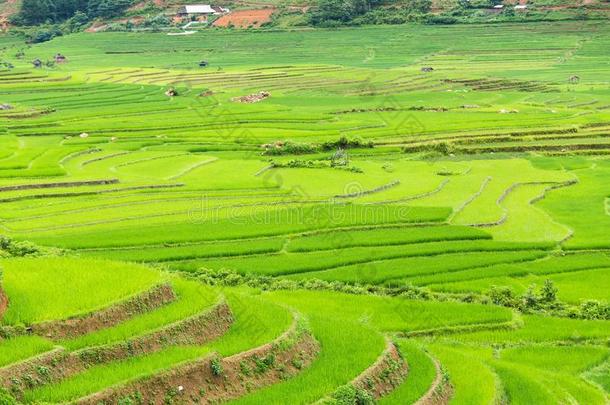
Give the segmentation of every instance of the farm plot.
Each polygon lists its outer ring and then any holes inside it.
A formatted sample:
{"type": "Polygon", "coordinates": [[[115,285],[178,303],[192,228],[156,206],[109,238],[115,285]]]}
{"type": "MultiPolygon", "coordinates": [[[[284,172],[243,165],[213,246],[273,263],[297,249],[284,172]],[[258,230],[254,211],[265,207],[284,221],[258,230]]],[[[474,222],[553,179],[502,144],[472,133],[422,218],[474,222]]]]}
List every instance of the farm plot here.
{"type": "Polygon", "coordinates": [[[0,265],[3,277],[0,292],[0,387],[24,403],[130,403],[151,402],[324,403],[346,399],[347,403],[562,403],[607,404],[610,242],[608,235],[610,99],[607,58],[609,27],[598,21],[569,21],[550,24],[355,27],[335,30],[256,31],[211,30],[181,37],[152,33],[73,34],[24,48],[25,57],[18,60],[12,39],[0,53],[16,68],[0,72],[0,115],[0,265]],[[28,60],[51,57],[60,49],[70,62],[50,68],[31,69],[28,60]],[[252,94],[267,94],[259,102],[249,103],[252,94]]]}

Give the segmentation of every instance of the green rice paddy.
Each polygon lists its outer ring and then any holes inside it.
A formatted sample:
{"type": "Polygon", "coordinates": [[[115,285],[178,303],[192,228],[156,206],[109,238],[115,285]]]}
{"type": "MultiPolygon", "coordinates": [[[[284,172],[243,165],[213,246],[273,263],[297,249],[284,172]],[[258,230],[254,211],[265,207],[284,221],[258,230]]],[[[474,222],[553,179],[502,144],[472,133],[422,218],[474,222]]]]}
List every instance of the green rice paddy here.
{"type": "Polygon", "coordinates": [[[375,403],[415,404],[441,381],[439,404],[607,404],[609,400],[610,200],[610,28],[602,20],[549,23],[436,26],[408,25],[284,31],[207,30],[185,37],[155,33],[77,33],[31,46],[8,41],[0,56],[16,67],[0,71],[0,103],[11,107],[0,111],[0,236],[0,264],[7,311],[0,305],[0,386],[24,403],[66,403],[168,372],[213,355],[229,358],[269,344],[296,325],[312,334],[319,346],[311,365],[294,364],[295,376],[274,365],[280,377],[260,386],[249,383],[250,371],[243,369],[235,383],[249,387],[244,395],[226,400],[243,404],[302,404],[322,401],[366,372],[384,352],[388,341],[396,343],[409,368],[408,377],[375,403]],[[62,349],[68,356],[129,345],[212,310],[220,301],[229,305],[233,322],[221,335],[201,344],[170,343],[118,359],[106,359],[66,374],[40,368],[40,359],[62,349]],[[161,284],[169,284],[177,299],[83,334],[60,337],[35,335],[37,323],[76,322],[93,313],[117,306],[161,284]],[[33,69],[30,60],[48,60],[59,51],[69,59],[62,65],[33,69]],[[268,90],[271,96],[257,103],[239,103],[233,98],[268,90]],[[29,376],[19,371],[29,361],[35,366],[29,376]],[[172,86],[179,95],[164,94],[172,86]]]}

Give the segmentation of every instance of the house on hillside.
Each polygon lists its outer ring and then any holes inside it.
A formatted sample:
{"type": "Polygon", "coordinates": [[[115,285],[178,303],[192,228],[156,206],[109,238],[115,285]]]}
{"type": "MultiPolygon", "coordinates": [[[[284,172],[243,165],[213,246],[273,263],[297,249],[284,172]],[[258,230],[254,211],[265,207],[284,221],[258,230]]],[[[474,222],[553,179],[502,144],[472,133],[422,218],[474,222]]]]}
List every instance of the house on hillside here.
{"type": "Polygon", "coordinates": [[[524,5],[520,4],[515,6],[514,5],[514,9],[520,11],[527,10],[527,5],[524,5]]]}
{"type": "Polygon", "coordinates": [[[196,20],[204,22],[208,21],[208,17],[214,15],[219,15],[224,14],[229,12],[229,9],[217,6],[212,6],[205,4],[199,4],[197,5],[187,5],[183,6],[179,9],[177,13],[177,17],[184,19],[192,20],[192,21],[196,20]]]}

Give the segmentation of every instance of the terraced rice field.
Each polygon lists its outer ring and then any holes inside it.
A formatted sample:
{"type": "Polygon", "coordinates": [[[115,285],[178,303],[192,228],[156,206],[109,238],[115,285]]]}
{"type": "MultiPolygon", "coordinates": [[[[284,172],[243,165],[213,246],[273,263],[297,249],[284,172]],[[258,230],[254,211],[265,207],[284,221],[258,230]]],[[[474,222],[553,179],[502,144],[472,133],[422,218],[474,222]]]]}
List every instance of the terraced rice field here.
{"type": "Polygon", "coordinates": [[[74,34],[29,47],[7,38],[1,57],[16,66],[0,73],[0,117],[0,265],[3,277],[0,298],[0,386],[9,403],[180,403],[489,404],[608,404],[609,398],[610,144],[610,28],[601,22],[582,21],[551,24],[365,27],[327,31],[207,31],[183,37],[138,33],[74,34]],[[29,60],[50,58],[60,51],[69,61],[53,68],[32,69],[29,60]],[[270,94],[257,102],[243,104],[236,99],[264,91],[270,94]],[[164,94],[172,86],[178,95],[164,94]]]}

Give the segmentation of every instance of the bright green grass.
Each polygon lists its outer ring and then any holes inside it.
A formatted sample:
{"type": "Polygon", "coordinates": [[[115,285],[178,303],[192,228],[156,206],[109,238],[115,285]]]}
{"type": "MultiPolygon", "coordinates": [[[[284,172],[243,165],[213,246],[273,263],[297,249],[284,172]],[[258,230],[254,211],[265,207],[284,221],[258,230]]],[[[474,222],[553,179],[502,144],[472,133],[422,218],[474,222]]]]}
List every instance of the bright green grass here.
{"type": "Polygon", "coordinates": [[[446,254],[434,256],[411,257],[367,262],[360,264],[345,266],[322,271],[314,271],[291,276],[291,278],[316,278],[330,281],[334,280],[357,283],[358,282],[379,284],[383,283],[392,284],[417,283],[419,277],[431,274],[436,275],[480,267],[485,267],[501,263],[521,262],[542,258],[547,254],[543,251],[527,250],[513,252],[509,251],[470,252],[446,254]]]}
{"type": "MultiPolygon", "coordinates": [[[[610,121],[607,54],[610,30],[603,20],[552,23],[434,26],[386,26],[296,31],[207,31],[177,38],[157,33],[109,33],[69,35],[27,48],[24,59],[15,59],[16,48],[2,55],[18,68],[0,72],[0,99],[16,108],[0,112],[0,186],[46,182],[118,178],[118,185],[0,191],[0,225],[4,234],[46,245],[81,250],[80,254],[147,262],[165,261],[174,269],[222,268],[267,275],[305,273],[289,276],[393,285],[415,284],[441,291],[482,292],[492,284],[512,286],[517,291],[551,277],[560,289],[559,298],[574,304],[585,298],[607,299],[608,254],[594,252],[563,256],[557,244],[573,230],[563,249],[609,248],[610,170],[607,135],[610,121]],[[287,139],[308,143],[337,140],[342,135],[375,141],[375,148],[351,150],[348,167],[262,169],[269,166],[269,156],[261,156],[261,144],[287,139]],[[438,141],[449,142],[456,155],[404,154],[400,148],[438,141]],[[29,63],[34,57],[49,58],[60,48],[70,63],[32,73],[29,63]],[[262,90],[271,91],[271,98],[256,104],[234,103],[230,98],[262,90]],[[573,146],[592,156],[544,156],[548,149],[560,154],[573,146]],[[548,187],[576,179],[579,183],[549,191],[544,199],[531,204],[548,187]],[[171,82],[181,94],[171,99],[162,94],[171,82]],[[449,82],[456,79],[479,80],[487,87],[449,82]],[[195,67],[202,57],[212,64],[207,70],[195,67]],[[435,68],[429,75],[419,71],[424,63],[435,68]],[[569,76],[580,74],[580,84],[568,84],[569,76]],[[197,97],[205,88],[214,91],[213,97],[197,97]],[[533,153],[506,152],[511,149],[539,149],[533,153]],[[488,224],[481,228],[463,227],[469,224],[488,224]],[[329,200],[352,205],[328,205],[329,200]]],[[[516,329],[491,330],[514,319],[506,308],[449,302],[429,302],[313,291],[285,291],[260,294],[248,289],[213,289],[171,278],[181,300],[116,326],[66,343],[72,349],[124,341],[205,310],[224,293],[237,318],[228,335],[199,350],[216,349],[228,356],[274,339],[293,321],[286,305],[304,313],[322,346],[319,358],[299,375],[242,399],[249,403],[313,402],[349,381],[372,363],[383,349],[382,333],[436,330],[438,337],[402,343],[416,360],[420,346],[442,361],[456,390],[452,403],[600,403],[601,391],[580,376],[608,387],[603,349],[609,334],[607,322],[526,315],[516,329]],[[442,329],[475,326],[490,330],[442,336],[442,329]]],[[[161,353],[134,361],[132,371],[119,364],[66,380],[60,396],[80,387],[95,390],[180,361],[189,349],[176,348],[166,360],[161,353]]],[[[112,296],[91,305],[94,310],[136,292],[141,278],[135,270],[110,279],[115,296],[98,288],[101,276],[84,268],[66,271],[90,300],[103,293],[112,296]]],[[[45,286],[33,283],[37,302],[24,302],[28,291],[22,284],[17,302],[33,315],[60,310],[62,316],[81,311],[62,308],[64,290],[38,295],[45,286]]],[[[428,359],[427,373],[413,374],[421,364],[412,365],[412,376],[387,401],[410,403],[424,391],[432,375],[428,359]]],[[[4,341],[7,363],[49,348],[44,341],[24,340],[4,341]]],[[[326,166],[334,150],[301,156],[282,156],[274,161],[315,160],[326,166]]]]}
{"type": "Polygon", "coordinates": [[[547,278],[554,277],[561,278],[563,272],[567,278],[572,272],[583,271],[593,269],[610,267],[610,257],[603,253],[581,253],[570,255],[550,255],[539,260],[516,263],[495,265],[487,267],[483,273],[478,269],[467,269],[458,272],[420,276],[413,280],[419,284],[430,285],[435,289],[451,291],[461,291],[462,283],[466,285],[472,282],[472,287],[490,285],[484,279],[490,279],[508,277],[516,278],[531,275],[547,278]]]}
{"type": "MultiPolygon", "coordinates": [[[[264,298],[282,305],[289,305],[305,315],[316,339],[320,342],[321,349],[319,355],[310,366],[288,381],[269,387],[235,401],[237,403],[250,404],[267,403],[271,404],[296,403],[303,404],[313,402],[331,393],[339,386],[346,384],[358,375],[377,359],[384,349],[384,340],[381,334],[372,329],[370,325],[351,313],[342,312],[330,307],[320,312],[320,305],[324,306],[329,301],[318,301],[314,294],[306,292],[296,292],[293,300],[286,300],[286,292],[263,293],[264,298]]],[[[344,295],[334,294],[325,299],[340,299],[344,295]]]]}
{"type": "Polygon", "coordinates": [[[598,385],[608,394],[610,393],[610,361],[607,361],[597,367],[592,369],[583,375],[589,380],[598,385]]]}
{"type": "Polygon", "coordinates": [[[419,344],[413,341],[403,340],[399,340],[399,346],[401,353],[408,363],[409,368],[409,372],[405,381],[397,388],[385,397],[382,397],[379,403],[383,405],[415,403],[420,398],[429,390],[436,377],[436,370],[433,362],[430,357],[419,344]]]}
{"type": "Polygon", "coordinates": [[[55,403],[73,400],[96,392],[110,386],[126,383],[133,380],[155,374],[181,362],[203,357],[211,351],[205,347],[199,347],[180,346],[171,347],[155,353],[143,356],[135,357],[119,362],[96,366],[90,368],[84,372],[55,384],[48,385],[25,392],[24,399],[26,403],[33,403],[48,402],[55,403]]]}
{"type": "Polygon", "coordinates": [[[456,226],[438,226],[434,227],[414,227],[373,229],[361,231],[320,233],[316,235],[292,238],[288,246],[288,251],[294,252],[343,248],[361,246],[374,246],[415,243],[469,239],[487,239],[491,237],[484,232],[476,229],[456,226]]]}
{"type": "Polygon", "coordinates": [[[500,377],[508,399],[511,403],[518,404],[538,403],[543,404],[551,404],[572,401],[579,403],[596,404],[605,404],[606,400],[602,392],[577,377],[566,374],[545,371],[538,368],[530,367],[527,362],[523,364],[516,364],[511,362],[497,361],[490,362],[500,377]]]}
{"type": "Polygon", "coordinates": [[[287,308],[248,294],[248,290],[236,289],[227,289],[226,293],[227,299],[235,318],[235,322],[224,336],[218,340],[211,343],[210,347],[224,356],[230,356],[240,352],[263,344],[276,338],[289,328],[294,320],[293,315],[287,308]]]}
{"type": "Polygon", "coordinates": [[[150,262],[156,262],[180,260],[189,260],[197,258],[215,257],[222,256],[234,256],[278,252],[283,246],[284,242],[284,238],[264,238],[266,239],[244,241],[207,243],[172,247],[149,247],[118,249],[97,250],[81,252],[82,255],[87,255],[108,258],[106,259],[150,262]]]}
{"type": "Polygon", "coordinates": [[[211,289],[195,281],[186,280],[179,277],[172,277],[171,284],[177,294],[177,300],[154,310],[132,318],[115,326],[97,331],[86,335],[62,342],[64,346],[71,350],[81,349],[90,346],[96,346],[120,342],[148,333],[162,327],[200,313],[210,308],[218,299],[218,293],[211,289]]]}
{"type": "Polygon", "coordinates": [[[459,334],[455,336],[456,340],[467,342],[492,344],[497,343],[551,342],[557,341],[574,342],[584,341],[588,340],[605,339],[610,329],[610,326],[607,321],[593,321],[563,318],[556,318],[537,315],[523,315],[523,326],[515,330],[484,331],[459,334]]]}
{"type": "MultiPolygon", "coordinates": [[[[126,360],[92,367],[84,372],[57,383],[29,391],[26,397],[27,402],[48,401],[52,402],[70,400],[95,392],[105,387],[122,384],[173,367],[182,362],[199,358],[213,351],[228,356],[262,345],[278,337],[291,325],[293,319],[291,313],[282,307],[256,297],[245,294],[243,290],[226,290],[227,299],[235,318],[234,323],[226,334],[207,345],[202,347],[190,346],[170,347],[154,353],[136,357],[126,360]]],[[[180,297],[185,300],[190,297],[180,297]]]]}
{"type": "Polygon", "coordinates": [[[0,367],[22,360],[50,350],[53,348],[53,344],[44,338],[36,336],[20,336],[0,341],[0,367]]]}
{"type": "Polygon", "coordinates": [[[94,259],[79,259],[64,257],[46,258],[8,259],[0,261],[4,275],[3,284],[10,301],[9,309],[4,316],[3,322],[7,324],[29,324],[46,320],[62,319],[100,309],[144,291],[161,282],[162,278],[159,272],[138,265],[94,259]],[[86,277],[82,276],[86,271],[86,277]]]}
{"type": "Polygon", "coordinates": [[[540,288],[548,278],[552,280],[559,291],[557,295],[560,300],[570,303],[578,304],[584,299],[606,300],[610,298],[610,281],[608,278],[608,268],[602,268],[602,269],[579,271],[541,276],[530,275],[523,277],[493,277],[463,282],[430,285],[430,287],[436,290],[456,292],[477,292],[482,293],[486,292],[493,286],[508,286],[517,294],[521,294],[533,285],[540,288]]]}
{"type": "Polygon", "coordinates": [[[476,305],[448,302],[431,302],[410,300],[402,298],[397,298],[373,296],[357,296],[340,293],[317,291],[280,291],[272,293],[272,297],[285,303],[300,308],[300,303],[305,302],[309,311],[350,320],[363,322],[379,330],[386,332],[410,332],[422,330],[473,324],[489,324],[506,322],[512,320],[512,314],[508,309],[495,306],[476,305]]]}
{"type": "Polygon", "coordinates": [[[606,348],[598,346],[579,346],[575,345],[567,346],[551,346],[545,345],[517,348],[510,348],[502,350],[501,357],[503,360],[517,363],[527,363],[529,366],[544,369],[553,372],[565,373],[577,375],[600,363],[610,355],[610,351],[606,348]]]}
{"type": "Polygon", "coordinates": [[[447,371],[451,383],[454,388],[451,404],[460,404],[469,405],[494,403],[499,396],[497,385],[497,377],[491,368],[483,362],[492,356],[491,349],[483,348],[467,348],[459,346],[455,347],[449,345],[433,344],[428,346],[432,355],[441,362],[443,369],[447,371]]]}
{"type": "Polygon", "coordinates": [[[331,269],[343,266],[404,257],[427,257],[459,252],[497,252],[527,250],[538,247],[546,247],[542,245],[538,245],[496,242],[485,240],[464,241],[454,241],[432,242],[417,244],[383,246],[357,247],[334,250],[330,249],[320,251],[272,254],[247,257],[212,259],[199,261],[205,268],[212,269],[226,268],[235,270],[241,273],[256,273],[270,275],[286,275],[331,269]]]}
{"type": "MultiPolygon", "coordinates": [[[[185,214],[180,222],[163,225],[148,225],[143,223],[136,227],[112,227],[108,230],[108,225],[91,225],[84,231],[65,230],[41,233],[37,236],[33,235],[28,239],[44,244],[75,248],[132,246],[142,244],[191,242],[281,235],[287,233],[295,233],[312,230],[389,223],[439,222],[445,219],[449,213],[448,209],[421,207],[414,208],[397,206],[389,207],[346,205],[306,205],[298,208],[276,209],[269,210],[263,206],[252,207],[248,216],[244,214],[244,210],[226,210],[225,216],[238,213],[236,217],[215,219],[205,216],[203,220],[196,216],[185,214]],[[203,227],[207,232],[200,232],[203,227]]],[[[197,204],[193,211],[197,214],[197,204]]]]}
{"type": "MultiPolygon", "coordinates": [[[[258,404],[262,403],[278,405],[287,403],[304,404],[312,403],[321,398],[332,393],[336,388],[349,382],[367,368],[384,351],[384,340],[378,333],[364,326],[348,321],[334,319],[310,313],[309,318],[310,325],[321,346],[321,350],[317,357],[311,365],[289,380],[246,396],[233,402],[239,404],[258,404]]],[[[307,311],[307,303],[303,302],[298,308],[307,311]]]]}

